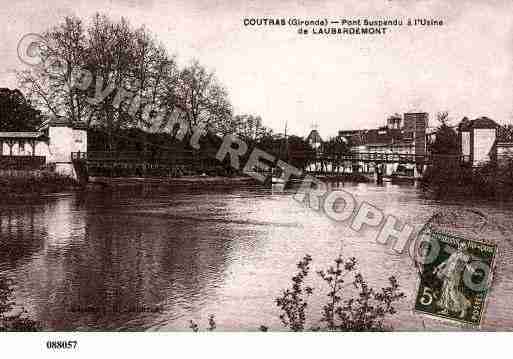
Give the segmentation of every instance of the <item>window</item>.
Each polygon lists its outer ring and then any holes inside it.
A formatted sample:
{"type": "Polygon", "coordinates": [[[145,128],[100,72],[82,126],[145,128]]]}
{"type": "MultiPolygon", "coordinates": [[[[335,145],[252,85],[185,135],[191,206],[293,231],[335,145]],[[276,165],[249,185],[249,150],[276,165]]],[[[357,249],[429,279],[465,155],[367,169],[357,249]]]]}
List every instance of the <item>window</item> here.
{"type": "Polygon", "coordinates": [[[19,151],[20,153],[25,151],[25,142],[24,140],[20,140],[19,143],[19,151]]]}
{"type": "Polygon", "coordinates": [[[82,135],[81,131],[73,131],[73,138],[76,143],[80,143],[84,142],[82,140],[82,135]]]}

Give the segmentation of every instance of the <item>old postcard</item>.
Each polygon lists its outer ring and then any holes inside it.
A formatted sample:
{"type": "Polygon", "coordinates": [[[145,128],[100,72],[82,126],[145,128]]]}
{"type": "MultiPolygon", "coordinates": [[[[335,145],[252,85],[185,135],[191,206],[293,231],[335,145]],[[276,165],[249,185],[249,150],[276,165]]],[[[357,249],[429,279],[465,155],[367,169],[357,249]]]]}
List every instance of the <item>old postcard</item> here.
{"type": "Polygon", "coordinates": [[[62,336],[43,336],[44,350],[54,353],[79,351],[83,332],[306,332],[370,332],[511,331],[513,327],[513,121],[513,3],[509,1],[356,1],[306,0],[264,1],[52,0],[45,3],[25,0],[3,4],[0,85],[0,332],[68,332],[62,336]]]}

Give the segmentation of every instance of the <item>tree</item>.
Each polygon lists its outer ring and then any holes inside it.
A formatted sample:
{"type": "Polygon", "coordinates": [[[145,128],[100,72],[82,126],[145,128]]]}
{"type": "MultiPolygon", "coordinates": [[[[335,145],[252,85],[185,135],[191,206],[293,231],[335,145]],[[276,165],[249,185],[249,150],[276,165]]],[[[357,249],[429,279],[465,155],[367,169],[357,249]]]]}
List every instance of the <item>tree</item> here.
{"type": "Polygon", "coordinates": [[[439,123],[435,133],[435,140],[427,146],[432,156],[431,164],[423,174],[421,183],[423,188],[432,192],[438,196],[445,196],[453,192],[455,188],[462,188],[471,182],[472,178],[471,171],[462,165],[459,155],[461,154],[457,132],[450,126],[447,112],[438,112],[437,119],[439,123]]]}
{"type": "Polygon", "coordinates": [[[332,157],[339,158],[343,155],[348,153],[350,150],[349,146],[345,140],[339,136],[330,138],[327,142],[322,143],[322,153],[332,157]]]}
{"type": "MultiPolygon", "coordinates": [[[[39,51],[43,65],[20,72],[19,77],[22,86],[30,97],[44,112],[49,114],[103,129],[111,136],[117,130],[136,126],[160,129],[164,118],[155,114],[165,114],[176,105],[163,97],[164,91],[173,86],[179,76],[175,61],[144,27],[135,29],[123,18],[116,23],[104,15],[96,14],[93,18],[90,26],[85,30],[81,19],[67,16],[62,23],[42,35],[48,41],[39,51]]],[[[109,143],[111,148],[114,142],[110,138],[109,143]]]]}
{"type": "Polygon", "coordinates": [[[11,90],[7,88],[0,88],[0,110],[2,114],[0,117],[0,131],[35,131],[41,125],[42,119],[40,112],[33,107],[25,98],[19,90],[11,90]]]}
{"type": "Polygon", "coordinates": [[[139,128],[149,132],[168,132],[175,134],[176,126],[179,122],[181,130],[191,132],[199,125],[219,135],[233,132],[235,122],[232,116],[232,109],[226,90],[219,82],[213,72],[206,70],[197,60],[182,69],[178,68],[176,61],[145,27],[133,28],[124,17],[115,22],[104,15],[96,13],[87,27],[78,17],[66,17],[63,22],[42,34],[47,43],[41,45],[38,53],[43,64],[18,73],[21,86],[29,98],[43,113],[85,124],[107,133],[106,149],[114,151],[116,142],[113,137],[122,129],[139,128]]]}
{"type": "Polygon", "coordinates": [[[226,90],[222,87],[213,73],[206,70],[199,62],[195,60],[181,71],[179,75],[176,87],[168,88],[164,96],[168,101],[176,106],[183,111],[183,115],[190,131],[198,126],[202,126],[215,133],[224,134],[232,132],[230,128],[232,123],[232,108],[226,90]]]}
{"type": "Polygon", "coordinates": [[[497,133],[498,140],[506,142],[512,142],[513,140],[513,126],[512,124],[508,124],[506,125],[501,125],[498,129],[498,135],[497,133]]]}
{"type": "Polygon", "coordinates": [[[439,124],[436,130],[434,142],[429,145],[429,149],[432,155],[458,155],[460,152],[459,142],[457,133],[454,128],[451,127],[449,123],[448,112],[439,112],[437,115],[437,120],[439,124]]]}
{"type": "Polygon", "coordinates": [[[289,163],[300,169],[304,169],[311,161],[315,159],[316,155],[314,148],[303,138],[295,135],[288,136],[287,158],[289,163]]]}
{"type": "Polygon", "coordinates": [[[233,116],[232,125],[231,131],[249,144],[261,141],[264,138],[272,135],[272,130],[266,127],[262,124],[262,120],[260,116],[247,114],[233,116]]]}
{"type": "Polygon", "coordinates": [[[85,111],[84,107],[88,107],[84,94],[70,87],[72,72],[74,68],[83,67],[86,63],[86,40],[82,22],[79,18],[66,17],[63,23],[42,34],[47,44],[40,44],[39,53],[41,65],[19,72],[18,76],[21,86],[26,92],[31,101],[46,114],[50,114],[54,116],[67,118],[71,121],[79,121],[85,111]]]}

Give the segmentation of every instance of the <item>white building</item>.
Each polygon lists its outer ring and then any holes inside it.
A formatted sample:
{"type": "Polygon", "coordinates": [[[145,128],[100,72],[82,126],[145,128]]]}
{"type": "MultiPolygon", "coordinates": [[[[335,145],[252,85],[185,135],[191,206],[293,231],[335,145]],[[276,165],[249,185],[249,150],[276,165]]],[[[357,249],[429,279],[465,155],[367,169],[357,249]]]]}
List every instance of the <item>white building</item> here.
{"type": "Polygon", "coordinates": [[[490,161],[494,156],[498,125],[496,122],[486,117],[481,117],[474,120],[469,120],[465,118],[461,121],[458,127],[461,147],[461,153],[465,162],[470,163],[474,166],[480,166],[490,161]]]}
{"type": "MultiPolygon", "coordinates": [[[[30,161],[30,157],[34,157],[42,161],[43,164],[49,164],[55,167],[55,171],[62,174],[75,177],[76,175],[73,168],[71,156],[71,152],[87,152],[87,132],[84,126],[70,124],[67,120],[53,118],[43,124],[39,131],[31,132],[0,132],[0,158],[9,158],[23,157],[23,161],[30,161]]],[[[0,161],[0,166],[2,166],[3,161],[0,161]]]]}

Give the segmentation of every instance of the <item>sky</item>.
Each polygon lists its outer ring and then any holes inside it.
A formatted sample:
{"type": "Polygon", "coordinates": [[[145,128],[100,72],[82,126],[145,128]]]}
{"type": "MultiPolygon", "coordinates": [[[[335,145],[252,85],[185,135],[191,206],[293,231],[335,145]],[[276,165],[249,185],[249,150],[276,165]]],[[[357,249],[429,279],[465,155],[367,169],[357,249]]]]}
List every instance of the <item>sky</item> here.
{"type": "Polygon", "coordinates": [[[333,1],[329,0],[241,1],[196,0],[178,1],[143,0],[53,0],[48,3],[20,0],[0,8],[1,34],[0,54],[4,65],[0,69],[0,87],[17,88],[15,71],[25,68],[16,55],[17,43],[25,33],[39,33],[59,23],[65,16],[75,15],[87,20],[96,12],[104,13],[115,20],[125,16],[134,27],[145,25],[183,65],[195,58],[212,71],[227,89],[235,112],[260,115],[265,125],[280,133],[287,123],[289,133],[305,136],[315,124],[323,137],[335,136],[339,130],[375,128],[384,124],[388,115],[420,110],[430,113],[430,125],[435,125],[435,113],[446,110],[455,124],[464,116],[471,118],[485,115],[500,123],[512,123],[513,116],[513,1],[442,1],[420,0],[333,1]],[[334,20],[345,18],[392,19],[425,18],[443,20],[444,26],[390,28],[385,35],[356,35],[352,36],[298,35],[294,28],[244,26],[243,18],[328,18],[334,20]]]}

